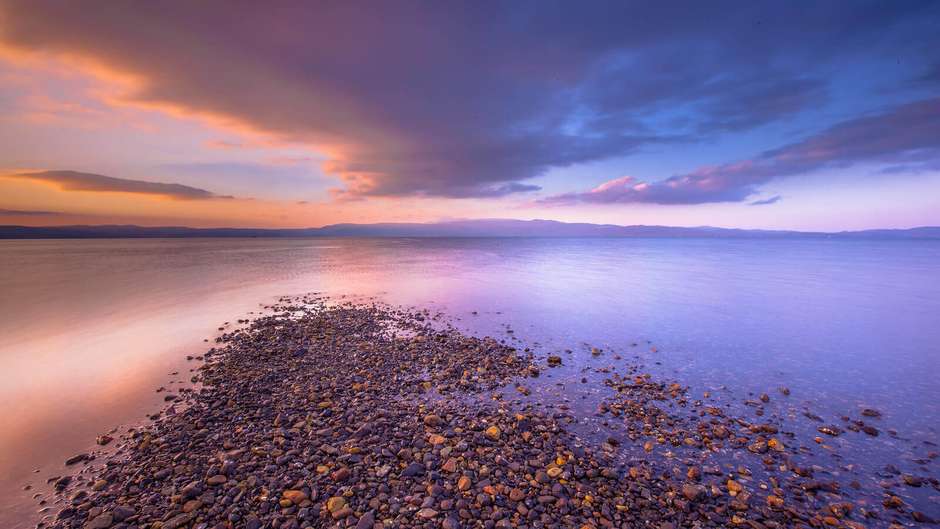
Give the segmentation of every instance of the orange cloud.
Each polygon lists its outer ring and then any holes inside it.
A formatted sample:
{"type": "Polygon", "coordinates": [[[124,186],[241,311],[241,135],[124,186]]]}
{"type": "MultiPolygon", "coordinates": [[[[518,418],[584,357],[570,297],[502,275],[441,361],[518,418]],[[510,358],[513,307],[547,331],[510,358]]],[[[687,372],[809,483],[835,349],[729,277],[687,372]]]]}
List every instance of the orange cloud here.
{"type": "Polygon", "coordinates": [[[65,170],[50,170],[35,172],[15,173],[4,175],[8,178],[27,179],[52,184],[66,191],[80,191],[125,193],[153,195],[180,200],[230,199],[234,197],[223,195],[218,195],[206,190],[180,184],[143,181],[111,177],[97,174],[65,170]]]}

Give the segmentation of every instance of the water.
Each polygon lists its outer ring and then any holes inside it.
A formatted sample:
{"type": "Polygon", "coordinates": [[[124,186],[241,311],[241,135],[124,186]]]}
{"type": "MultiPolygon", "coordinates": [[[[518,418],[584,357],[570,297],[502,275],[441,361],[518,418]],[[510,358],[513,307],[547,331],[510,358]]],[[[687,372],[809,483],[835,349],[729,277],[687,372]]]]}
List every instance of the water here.
{"type": "MultiPolygon", "coordinates": [[[[94,448],[94,437],[119,425],[136,425],[163,403],[155,389],[189,379],[186,355],[201,354],[224,322],[233,322],[281,296],[316,291],[334,295],[377,296],[387,302],[445,310],[467,331],[521,338],[544,354],[572,348],[570,373],[589,360],[590,345],[639,357],[657,374],[690,385],[693,393],[715,392],[736,403],[766,392],[772,396],[771,411],[798,420],[811,440],[816,425],[800,415],[807,409],[838,425],[839,417],[872,406],[884,414],[877,427],[899,433],[871,438],[854,432],[829,441],[844,459],[875,471],[889,461],[911,472],[936,476],[938,461],[925,461],[940,424],[940,241],[597,239],[169,239],[0,241],[0,463],[0,510],[5,526],[28,525],[38,508],[33,493],[47,494],[46,478],[60,473],[65,457],[94,448]],[[788,386],[792,396],[783,398],[775,389],[788,386]]],[[[911,498],[923,510],[938,499],[930,487],[911,498]]]]}

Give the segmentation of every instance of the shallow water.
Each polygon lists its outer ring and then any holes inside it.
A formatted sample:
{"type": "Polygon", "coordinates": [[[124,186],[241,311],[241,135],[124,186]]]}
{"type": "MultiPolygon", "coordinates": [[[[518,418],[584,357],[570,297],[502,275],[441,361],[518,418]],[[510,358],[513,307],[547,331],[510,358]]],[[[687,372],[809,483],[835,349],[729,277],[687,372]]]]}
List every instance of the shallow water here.
{"type": "MultiPolygon", "coordinates": [[[[94,448],[94,437],[118,425],[140,423],[163,403],[155,388],[190,378],[184,356],[203,353],[222,322],[233,322],[281,296],[316,291],[334,295],[376,296],[388,302],[443,310],[469,331],[521,338],[543,355],[570,349],[565,368],[552,372],[554,380],[578,384],[582,366],[609,361],[609,355],[638,356],[652,371],[691,386],[693,393],[712,392],[739,403],[767,392],[772,398],[768,412],[792,417],[810,438],[817,424],[802,417],[806,409],[834,424],[868,406],[882,411],[877,427],[898,432],[873,438],[852,432],[828,441],[845,461],[876,469],[889,462],[914,473],[936,476],[938,461],[915,463],[940,442],[940,241],[715,240],[709,239],[165,239],[0,241],[0,439],[0,510],[5,527],[32,518],[38,507],[31,494],[46,492],[45,479],[60,472],[65,457],[94,448]],[[605,349],[605,357],[591,360],[590,346],[605,349]],[[789,387],[792,394],[784,399],[776,389],[789,387]]],[[[938,499],[925,489],[913,500],[926,505],[938,499]]],[[[589,386],[564,393],[602,391],[589,386]]]]}

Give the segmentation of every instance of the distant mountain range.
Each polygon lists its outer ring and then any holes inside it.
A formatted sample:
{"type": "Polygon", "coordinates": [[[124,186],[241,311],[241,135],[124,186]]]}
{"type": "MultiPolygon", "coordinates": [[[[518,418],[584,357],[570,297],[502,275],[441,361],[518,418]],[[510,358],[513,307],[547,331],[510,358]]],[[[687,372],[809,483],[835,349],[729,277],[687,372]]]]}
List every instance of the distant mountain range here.
{"type": "Polygon", "coordinates": [[[906,229],[882,229],[835,232],[815,232],[735,229],[708,227],[679,227],[638,225],[624,226],[605,224],[569,223],[547,220],[518,220],[487,219],[423,223],[337,224],[316,228],[284,229],[238,228],[146,227],[132,225],[86,225],[38,227],[8,225],[0,227],[0,239],[98,238],[168,238],[219,237],[420,237],[640,237],[663,238],[837,238],[940,239],[940,227],[921,227],[906,229]]]}

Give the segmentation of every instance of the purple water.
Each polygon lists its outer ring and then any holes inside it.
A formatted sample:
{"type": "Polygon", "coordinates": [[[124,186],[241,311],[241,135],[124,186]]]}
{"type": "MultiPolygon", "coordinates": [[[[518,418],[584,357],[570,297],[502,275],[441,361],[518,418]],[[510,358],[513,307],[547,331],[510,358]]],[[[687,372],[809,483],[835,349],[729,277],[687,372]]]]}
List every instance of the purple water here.
{"type": "MultiPolygon", "coordinates": [[[[161,405],[155,388],[186,377],[184,355],[202,353],[223,322],[233,322],[280,296],[316,291],[334,295],[375,296],[388,302],[443,310],[467,331],[521,340],[542,355],[572,349],[564,367],[542,378],[546,389],[559,381],[566,386],[548,398],[569,398],[585,416],[605,393],[600,375],[581,385],[582,368],[604,366],[616,353],[643,363],[651,373],[690,386],[691,395],[708,392],[750,414],[743,401],[769,393],[768,414],[788,419],[805,443],[811,444],[817,424],[802,415],[807,410],[834,424],[866,407],[882,411],[878,438],[852,432],[826,441],[830,448],[813,453],[876,490],[881,468],[889,462],[908,472],[937,477],[939,461],[927,458],[940,439],[940,241],[587,239],[191,239],[173,240],[0,241],[0,425],[0,511],[6,526],[28,526],[36,519],[35,493],[47,494],[45,479],[59,472],[65,457],[94,447],[94,436],[116,426],[138,423],[161,405]],[[591,358],[591,346],[605,349],[604,357],[591,358]],[[792,391],[788,398],[778,392],[783,385],[792,391]]],[[[939,518],[937,492],[928,486],[905,499],[939,518]]]]}

